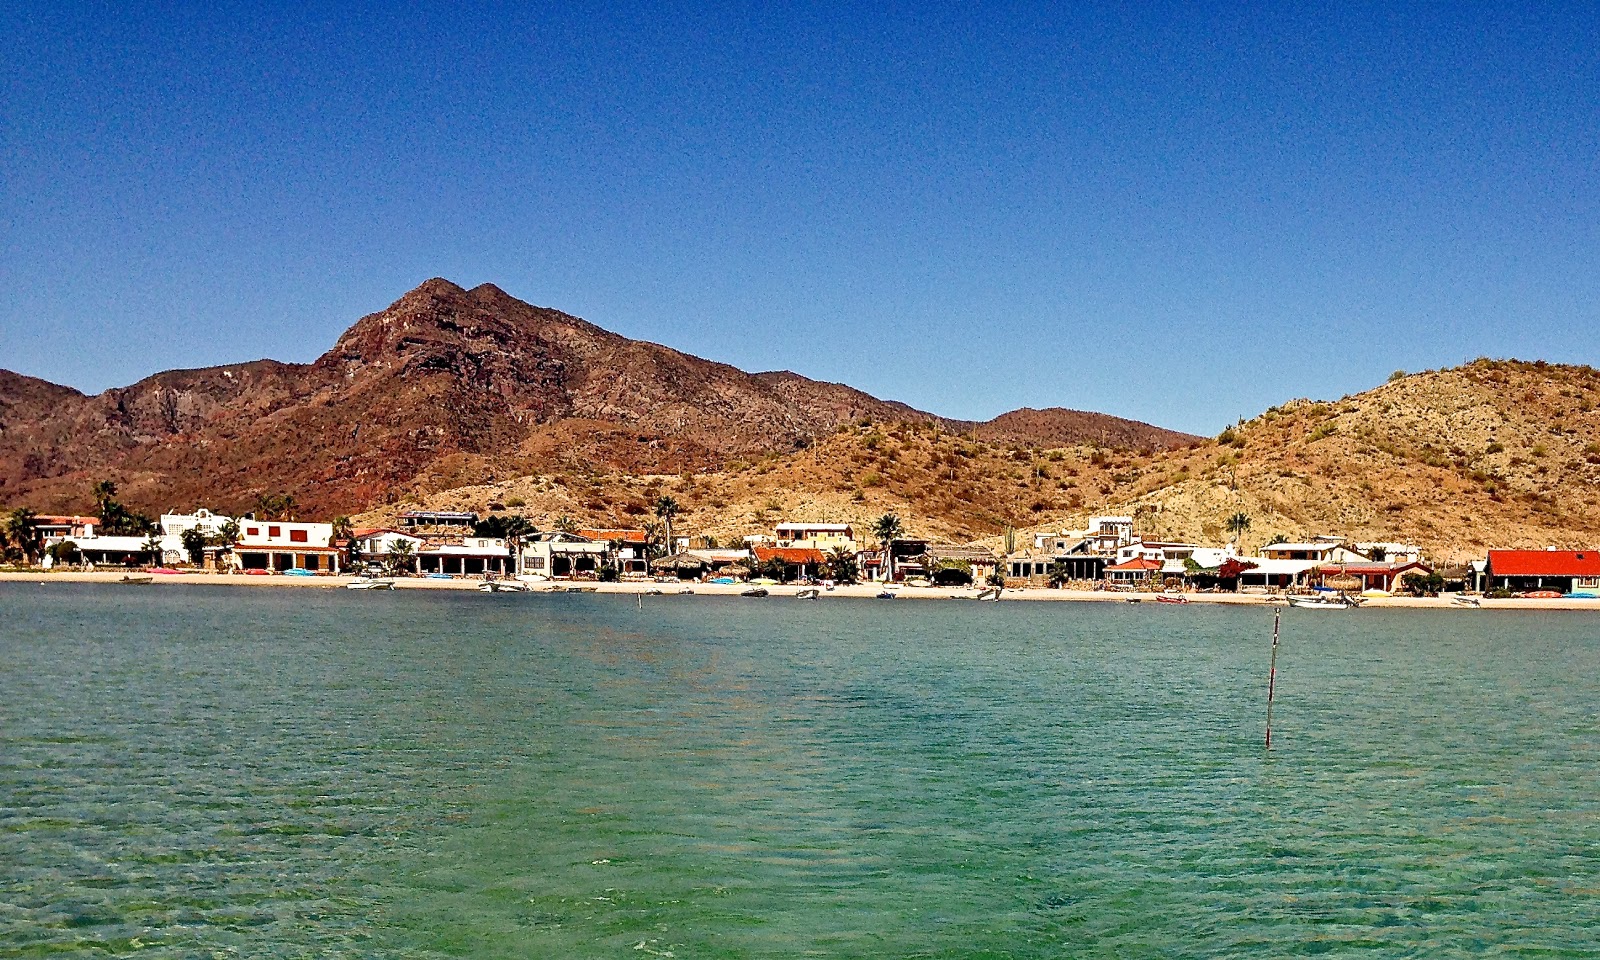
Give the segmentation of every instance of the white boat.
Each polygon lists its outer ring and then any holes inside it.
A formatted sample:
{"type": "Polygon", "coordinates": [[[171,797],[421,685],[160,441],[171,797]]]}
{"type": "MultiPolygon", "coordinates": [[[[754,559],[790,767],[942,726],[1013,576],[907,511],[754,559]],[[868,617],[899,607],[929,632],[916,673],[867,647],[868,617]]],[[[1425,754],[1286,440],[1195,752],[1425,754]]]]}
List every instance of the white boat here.
{"type": "Polygon", "coordinates": [[[493,593],[502,593],[527,592],[531,589],[527,584],[514,580],[488,580],[480,583],[477,588],[480,592],[493,593]]]}
{"type": "Polygon", "coordinates": [[[356,590],[393,590],[395,586],[395,580],[391,578],[367,578],[363,577],[352,581],[345,585],[345,589],[356,590]]]}
{"type": "Polygon", "coordinates": [[[153,575],[141,574],[126,574],[118,582],[126,584],[142,585],[152,583],[154,579],[153,575]]]}
{"type": "Polygon", "coordinates": [[[809,588],[803,588],[797,591],[795,595],[797,599],[808,600],[816,600],[820,595],[820,590],[816,588],[813,587],[809,588]]]}
{"type": "Polygon", "coordinates": [[[1291,606],[1296,608],[1317,609],[1353,609],[1358,605],[1350,599],[1342,596],[1325,597],[1321,596],[1289,596],[1288,600],[1291,606]]]}
{"type": "Polygon", "coordinates": [[[1453,603],[1460,606],[1475,608],[1481,608],[1481,598],[1474,596],[1469,596],[1461,594],[1456,594],[1453,599],[1453,603]]]}
{"type": "Polygon", "coordinates": [[[987,601],[997,601],[1000,599],[1002,588],[996,587],[991,587],[980,590],[976,595],[976,599],[987,601]]]}

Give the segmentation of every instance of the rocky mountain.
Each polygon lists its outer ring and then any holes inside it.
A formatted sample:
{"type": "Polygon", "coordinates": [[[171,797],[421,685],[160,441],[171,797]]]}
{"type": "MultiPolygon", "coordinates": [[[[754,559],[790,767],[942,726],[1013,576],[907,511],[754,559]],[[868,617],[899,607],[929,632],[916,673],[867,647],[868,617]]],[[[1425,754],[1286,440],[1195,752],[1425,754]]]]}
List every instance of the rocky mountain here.
{"type": "MultiPolygon", "coordinates": [[[[148,510],[202,504],[229,510],[246,509],[260,493],[291,492],[306,513],[352,512],[412,495],[517,476],[576,471],[659,475],[720,469],[731,462],[807,449],[851,422],[912,423],[972,433],[994,426],[950,421],[849,388],[783,372],[752,374],[655,344],[629,339],[559,311],[529,305],[488,284],[469,290],[437,278],[421,285],[381,312],[363,317],[313,364],[287,364],[270,361],[164,373],[96,396],[0,370],[0,504],[59,510],[85,508],[92,479],[116,479],[124,502],[148,510]]],[[[1072,438],[1158,449],[1193,438],[1115,418],[1076,413],[1047,419],[1050,444],[1072,438]]],[[[1030,419],[998,426],[1007,438],[1027,438],[1030,419]]]]}
{"type": "MultiPolygon", "coordinates": [[[[1002,439],[1007,416],[963,434],[913,421],[848,425],[805,450],[738,463],[694,476],[654,476],[602,471],[553,471],[469,485],[418,498],[431,506],[483,510],[511,508],[544,526],[563,514],[594,526],[648,520],[649,503],[669,493],[685,507],[675,529],[725,540],[769,530],[776,520],[846,520],[864,527],[885,512],[897,512],[913,534],[1000,546],[1007,526],[1021,532],[1080,528],[1091,513],[1133,513],[1142,532],[1156,537],[1219,544],[1230,538],[1224,523],[1237,512],[1251,518],[1242,546],[1255,548],[1275,538],[1330,534],[1358,539],[1416,541],[1441,560],[1481,558],[1488,547],[1600,547],[1600,371],[1585,367],[1481,359],[1464,367],[1397,377],[1375,389],[1333,401],[1293,400],[1208,440],[1157,450],[1107,444],[1101,436],[1051,444],[1002,439]]],[[[1045,435],[1033,411],[1021,411],[1014,418],[1045,435]]]]}

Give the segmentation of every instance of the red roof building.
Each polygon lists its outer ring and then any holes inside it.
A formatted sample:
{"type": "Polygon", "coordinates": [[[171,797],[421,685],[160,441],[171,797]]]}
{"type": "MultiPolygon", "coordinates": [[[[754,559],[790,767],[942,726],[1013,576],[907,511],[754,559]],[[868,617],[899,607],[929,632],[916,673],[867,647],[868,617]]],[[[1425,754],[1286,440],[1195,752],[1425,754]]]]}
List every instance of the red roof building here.
{"type": "Polygon", "coordinates": [[[1600,588],[1600,551],[1592,550],[1569,551],[1559,550],[1490,550],[1485,573],[1489,587],[1513,590],[1533,590],[1558,589],[1569,592],[1577,588],[1600,588]]]}
{"type": "Polygon", "coordinates": [[[752,549],[758,563],[765,563],[771,560],[776,560],[791,565],[818,565],[826,561],[826,556],[820,549],[812,548],[782,547],[773,547],[758,545],[752,549]]]}
{"type": "Polygon", "coordinates": [[[1419,561],[1406,561],[1393,563],[1379,562],[1323,564],[1316,569],[1316,574],[1323,584],[1329,586],[1340,586],[1339,582],[1330,585],[1329,580],[1345,582],[1360,581],[1360,590],[1376,590],[1391,592],[1400,586],[1404,574],[1413,573],[1425,575],[1433,572],[1431,567],[1419,561]]]}
{"type": "Polygon", "coordinates": [[[1144,581],[1162,569],[1163,561],[1148,557],[1137,557],[1105,568],[1107,578],[1114,581],[1131,582],[1144,581]]]}

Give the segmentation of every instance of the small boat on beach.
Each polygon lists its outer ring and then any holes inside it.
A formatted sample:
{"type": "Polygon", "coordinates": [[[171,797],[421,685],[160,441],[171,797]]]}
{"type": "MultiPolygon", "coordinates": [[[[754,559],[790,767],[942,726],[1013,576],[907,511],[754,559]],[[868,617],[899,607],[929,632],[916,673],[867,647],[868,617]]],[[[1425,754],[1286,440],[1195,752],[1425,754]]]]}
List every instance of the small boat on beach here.
{"type": "Polygon", "coordinates": [[[363,577],[345,584],[345,588],[351,590],[393,590],[395,586],[395,580],[391,578],[373,578],[363,577]]]}
{"type": "Polygon", "coordinates": [[[1192,602],[1189,598],[1178,595],[1173,595],[1163,594],[1156,597],[1157,602],[1171,604],[1187,604],[1192,602]]]}
{"type": "Polygon", "coordinates": [[[488,593],[513,593],[528,592],[530,588],[526,584],[513,580],[486,580],[477,585],[477,591],[488,593]]]}
{"type": "Polygon", "coordinates": [[[796,599],[809,600],[815,600],[819,598],[820,592],[819,588],[810,587],[801,589],[795,594],[796,599]]]}
{"type": "Polygon", "coordinates": [[[1359,604],[1351,598],[1341,595],[1332,596],[1290,596],[1288,600],[1291,606],[1295,608],[1332,610],[1337,609],[1355,609],[1359,604]]]}
{"type": "Polygon", "coordinates": [[[974,599],[984,601],[999,601],[1003,589],[999,587],[989,587],[979,591],[974,599]]]}
{"type": "Polygon", "coordinates": [[[118,582],[126,584],[141,585],[153,583],[154,579],[153,575],[143,574],[125,574],[118,582]]]}
{"type": "Polygon", "coordinates": [[[886,589],[875,595],[875,599],[886,599],[891,600],[897,598],[897,594],[886,589]]]}
{"type": "Polygon", "coordinates": [[[753,598],[763,598],[769,596],[769,592],[765,587],[755,586],[742,591],[739,596],[753,598]]]}
{"type": "Polygon", "coordinates": [[[1452,601],[1454,605],[1471,608],[1481,608],[1481,598],[1474,596],[1470,596],[1458,594],[1454,596],[1452,601]]]}

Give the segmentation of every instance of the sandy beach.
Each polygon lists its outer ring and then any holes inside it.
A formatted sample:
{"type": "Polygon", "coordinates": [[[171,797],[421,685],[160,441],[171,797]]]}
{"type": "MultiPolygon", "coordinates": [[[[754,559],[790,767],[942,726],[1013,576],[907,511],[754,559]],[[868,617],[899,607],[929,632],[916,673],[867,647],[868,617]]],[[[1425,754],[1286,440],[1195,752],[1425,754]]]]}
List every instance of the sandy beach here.
{"type": "MultiPolygon", "coordinates": [[[[230,575],[194,572],[155,574],[145,589],[174,584],[250,588],[339,589],[358,578],[351,576],[230,575]]],[[[601,594],[679,595],[684,588],[698,596],[738,596],[749,584],[665,583],[630,581],[609,583],[565,582],[529,583],[531,592],[565,592],[574,587],[601,594]]],[[[1157,606],[1156,594],[1044,589],[1005,589],[1002,601],[1125,603],[1134,600],[1157,606]]],[[[103,571],[0,571],[0,583],[76,583],[119,584],[126,573],[103,571]]],[[[1481,609],[1525,610],[1600,610],[1600,598],[1535,598],[1481,599],[1481,609]]],[[[1374,597],[1363,600],[1362,608],[1475,609],[1457,602],[1452,594],[1435,597],[1374,597]]],[[[976,598],[976,587],[924,587],[902,586],[891,589],[898,599],[944,600],[976,598]]],[[[395,587],[401,590],[448,590],[477,592],[480,578],[433,579],[412,577],[396,579],[395,587]]],[[[1266,606],[1274,602],[1261,594],[1191,593],[1184,595],[1191,603],[1266,606]]],[[[819,598],[875,598],[883,589],[879,584],[853,584],[822,590],[819,598]]],[[[793,597],[805,587],[791,584],[765,586],[773,598],[793,597]]]]}

